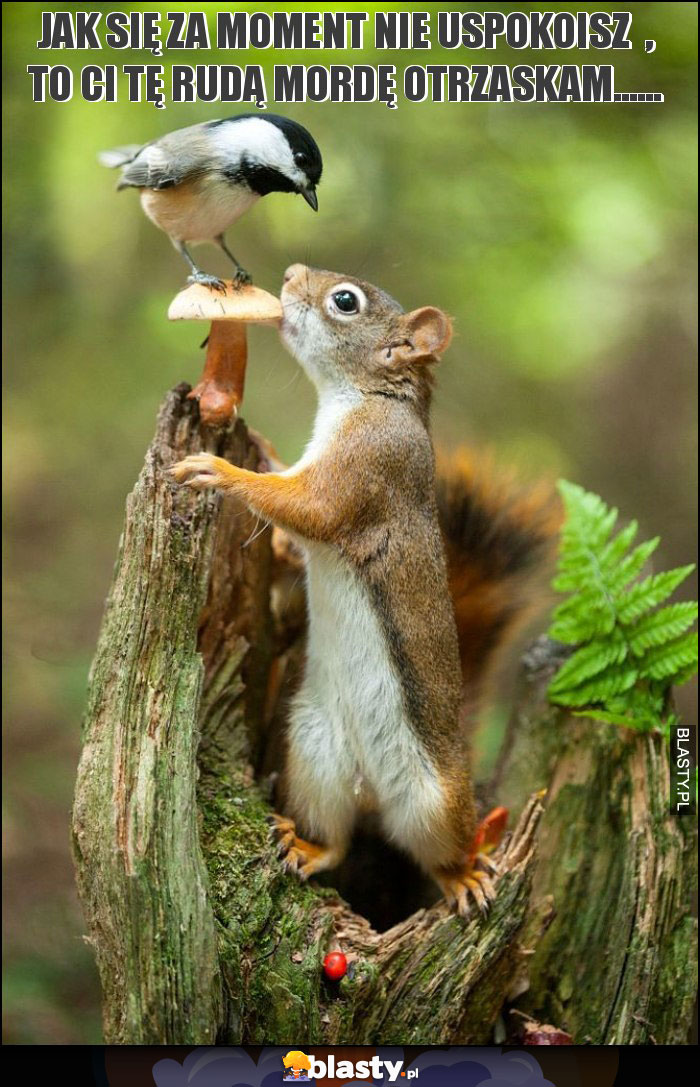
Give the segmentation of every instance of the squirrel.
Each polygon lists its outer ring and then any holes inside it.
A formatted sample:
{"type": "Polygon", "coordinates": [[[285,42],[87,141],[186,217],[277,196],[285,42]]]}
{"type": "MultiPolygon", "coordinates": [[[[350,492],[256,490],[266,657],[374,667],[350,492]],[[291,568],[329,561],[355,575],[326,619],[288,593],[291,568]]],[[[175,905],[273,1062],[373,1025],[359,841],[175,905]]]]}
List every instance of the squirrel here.
{"type": "Polygon", "coordinates": [[[196,489],[216,488],[243,501],[259,516],[288,533],[304,553],[309,627],[303,678],[290,706],[286,759],[280,780],[284,814],[272,817],[283,864],[303,879],[338,865],[346,854],[356,820],[365,812],[375,813],[386,836],[434,878],[450,905],[466,916],[473,900],[484,912],[495,895],[496,865],[488,855],[504,829],[507,810],[498,808],[477,825],[464,706],[471,707],[507,637],[531,610],[538,571],[557,532],[559,517],[544,493],[524,497],[494,483],[465,455],[437,471],[428,422],[434,365],[451,341],[451,321],[442,311],[429,305],[407,313],[383,290],[354,278],[295,264],[283,275],[281,339],[317,388],[318,408],[312,436],[301,458],[290,468],[260,473],[242,469],[206,452],[189,456],[170,469],[173,479],[196,489]]]}

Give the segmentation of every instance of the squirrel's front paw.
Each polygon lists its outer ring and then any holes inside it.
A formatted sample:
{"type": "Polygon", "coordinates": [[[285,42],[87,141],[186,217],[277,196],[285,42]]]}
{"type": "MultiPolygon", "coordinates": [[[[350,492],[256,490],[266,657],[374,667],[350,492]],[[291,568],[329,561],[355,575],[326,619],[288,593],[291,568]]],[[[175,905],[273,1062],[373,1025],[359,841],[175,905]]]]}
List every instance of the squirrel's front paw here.
{"type": "Polygon", "coordinates": [[[222,487],[227,483],[227,474],[226,469],[230,467],[225,460],[208,453],[199,453],[188,456],[169,469],[169,474],[177,483],[198,489],[222,487]]]}

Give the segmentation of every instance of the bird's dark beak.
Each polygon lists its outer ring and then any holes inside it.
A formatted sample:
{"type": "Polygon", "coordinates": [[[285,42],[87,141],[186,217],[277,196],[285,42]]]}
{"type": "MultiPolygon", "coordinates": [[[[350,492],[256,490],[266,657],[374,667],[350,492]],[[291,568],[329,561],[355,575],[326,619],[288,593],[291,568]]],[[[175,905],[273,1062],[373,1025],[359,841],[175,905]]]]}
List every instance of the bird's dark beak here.
{"type": "Polygon", "coordinates": [[[318,201],[316,191],[313,185],[301,188],[299,191],[306,201],[314,211],[318,211],[318,201]]]}

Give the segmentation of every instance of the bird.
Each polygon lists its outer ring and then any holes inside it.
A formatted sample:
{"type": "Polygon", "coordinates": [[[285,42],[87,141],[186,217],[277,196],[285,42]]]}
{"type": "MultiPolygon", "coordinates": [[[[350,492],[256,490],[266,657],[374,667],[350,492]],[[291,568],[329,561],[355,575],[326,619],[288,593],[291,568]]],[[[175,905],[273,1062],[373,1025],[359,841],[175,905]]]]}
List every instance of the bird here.
{"type": "Polygon", "coordinates": [[[272,192],[300,193],[315,212],[319,209],[316,189],[324,167],[319,147],[309,132],[300,124],[284,116],[270,114],[244,114],[199,123],[169,133],[146,144],[121,147],[99,153],[101,165],[122,170],[117,189],[134,188],[140,190],[142,208],[149,219],[168,235],[190,267],[189,281],[225,291],[224,281],[199,269],[188,249],[188,244],[209,241],[217,244],[234,264],[236,286],[252,283],[251,277],[225,243],[225,231],[262,197],[272,192]]]}

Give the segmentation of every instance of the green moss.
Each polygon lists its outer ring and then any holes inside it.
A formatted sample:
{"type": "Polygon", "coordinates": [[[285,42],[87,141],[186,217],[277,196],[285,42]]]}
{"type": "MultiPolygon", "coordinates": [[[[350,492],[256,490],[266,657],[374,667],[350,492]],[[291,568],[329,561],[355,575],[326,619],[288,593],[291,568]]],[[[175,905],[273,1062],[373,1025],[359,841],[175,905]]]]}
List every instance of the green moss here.
{"type": "Polygon", "coordinates": [[[198,793],[202,820],[202,846],[211,882],[211,894],[218,927],[221,960],[226,970],[228,998],[234,1005],[233,1023],[245,1021],[245,1037],[226,1037],[226,1042],[247,1041],[252,1043],[283,1044],[302,1038],[308,1043],[324,1041],[321,1018],[321,973],[323,956],[332,933],[332,916],[323,908],[328,900],[337,897],[331,889],[316,889],[284,873],[271,840],[267,820],[270,810],[256,785],[249,783],[240,767],[229,765],[221,752],[210,746],[203,757],[198,793]]]}

